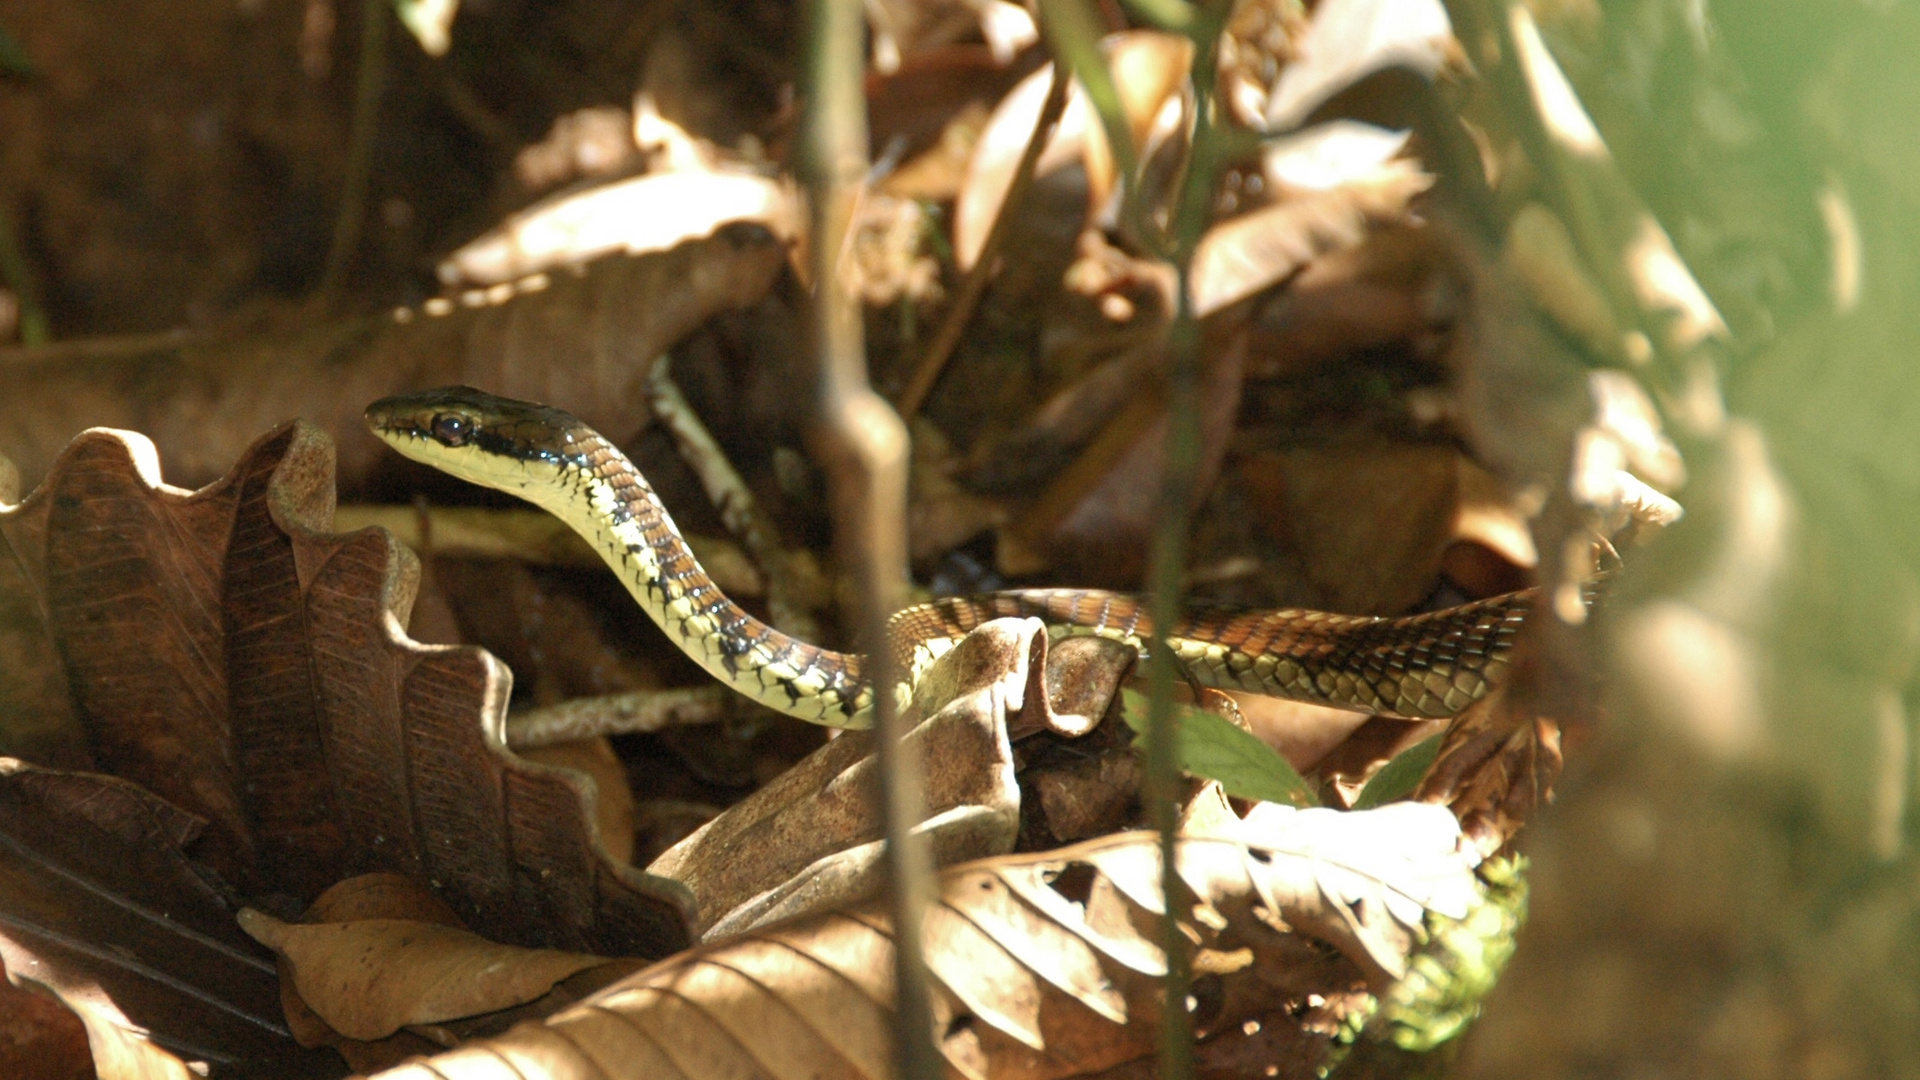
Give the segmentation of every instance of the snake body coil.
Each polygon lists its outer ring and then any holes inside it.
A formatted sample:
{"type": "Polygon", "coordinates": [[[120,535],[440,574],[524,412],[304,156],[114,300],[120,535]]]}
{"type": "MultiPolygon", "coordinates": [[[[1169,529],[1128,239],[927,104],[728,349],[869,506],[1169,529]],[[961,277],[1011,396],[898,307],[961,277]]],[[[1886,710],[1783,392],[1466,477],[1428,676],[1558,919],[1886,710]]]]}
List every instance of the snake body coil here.
{"type": "MultiPolygon", "coordinates": [[[[377,435],[405,455],[465,480],[522,497],[554,514],[592,543],[648,614],[687,654],[723,683],[783,713],[834,727],[865,727],[871,722],[872,692],[862,655],[827,650],[784,634],[749,614],[724,594],[702,569],[650,485],[622,453],[587,425],[558,409],[496,397],[464,386],[384,398],[367,409],[368,423],[377,435]]],[[[1514,593],[1432,613],[1391,619],[1296,610],[1187,616],[1167,637],[1189,676],[1202,685],[1273,695],[1407,718],[1448,717],[1483,695],[1504,669],[1508,651],[1530,606],[1532,593],[1514,593]]],[[[890,646],[906,671],[916,674],[980,623],[1003,616],[1038,616],[1054,634],[1096,634],[1143,647],[1152,632],[1142,601],[1120,593],[1045,588],[937,600],[902,611],[890,624],[890,646]]]]}

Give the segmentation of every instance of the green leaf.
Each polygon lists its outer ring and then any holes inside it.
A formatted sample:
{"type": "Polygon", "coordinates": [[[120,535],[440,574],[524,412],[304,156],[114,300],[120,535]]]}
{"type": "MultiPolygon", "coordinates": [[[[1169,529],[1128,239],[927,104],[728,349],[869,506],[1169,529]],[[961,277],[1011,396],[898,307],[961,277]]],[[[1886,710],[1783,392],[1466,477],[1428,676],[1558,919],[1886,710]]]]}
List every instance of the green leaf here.
{"type": "Polygon", "coordinates": [[[1354,810],[1370,809],[1405,797],[1413,791],[1436,759],[1441,742],[1441,735],[1437,734],[1418,743],[1397,755],[1391,760],[1365,784],[1352,806],[1354,810]]]}
{"type": "MultiPolygon", "coordinates": [[[[1219,782],[1230,796],[1303,807],[1320,805],[1311,786],[1271,747],[1223,716],[1189,705],[1175,704],[1173,717],[1177,728],[1176,752],[1179,766],[1190,775],[1219,782]]],[[[1127,689],[1123,693],[1123,715],[1136,732],[1144,734],[1148,709],[1146,696],[1127,689]]]]}

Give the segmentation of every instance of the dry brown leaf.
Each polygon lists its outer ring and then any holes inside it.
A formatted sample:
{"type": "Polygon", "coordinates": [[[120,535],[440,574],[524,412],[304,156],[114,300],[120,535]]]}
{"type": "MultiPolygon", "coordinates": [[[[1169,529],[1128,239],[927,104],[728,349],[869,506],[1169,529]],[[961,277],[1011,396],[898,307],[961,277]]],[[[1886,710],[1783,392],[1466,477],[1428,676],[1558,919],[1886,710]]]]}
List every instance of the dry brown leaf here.
{"type": "Polygon", "coordinates": [[[1548,801],[1564,762],[1561,746],[1561,722],[1526,706],[1527,693],[1515,693],[1516,684],[1538,680],[1537,634],[1517,645],[1512,681],[1463,711],[1448,727],[1434,763],[1412,797],[1427,802],[1445,805],[1458,815],[1465,835],[1485,854],[1505,847],[1548,801]]]}
{"type": "Polygon", "coordinates": [[[1295,557],[1307,606],[1359,614],[1399,614],[1409,610],[1433,590],[1443,550],[1453,540],[1458,490],[1458,450],[1445,446],[1372,440],[1358,443],[1251,455],[1241,461],[1238,476],[1253,505],[1254,524],[1295,557]]]}
{"type": "Polygon", "coordinates": [[[983,531],[1003,522],[1006,510],[999,502],[970,492],[953,479],[951,472],[956,460],[952,445],[943,432],[923,416],[915,416],[910,422],[913,435],[910,466],[910,503],[908,513],[910,556],[917,561],[933,558],[952,550],[983,531]]]}
{"type": "MultiPolygon", "coordinates": [[[[1009,737],[1047,731],[1049,739],[1080,740],[1106,716],[1135,658],[1132,648],[1099,638],[1070,638],[1052,643],[1035,619],[1000,619],[979,627],[930,666],[917,685],[908,718],[933,715],[917,724],[908,739],[926,763],[927,820],[923,823],[938,866],[1012,850],[1023,810],[1009,737]]],[[[709,941],[771,921],[841,906],[869,895],[882,884],[880,824],[873,814],[875,769],[870,736],[854,733],[839,737],[664,853],[648,870],[686,883],[701,903],[700,932],[709,941]]],[[[1070,812],[1123,825],[1134,789],[1109,782],[1097,807],[1089,799],[1070,812]]],[[[1091,740],[1071,742],[1081,758],[1117,748],[1091,740]]],[[[1124,783],[1134,774],[1128,765],[1113,779],[1124,783]]],[[[1114,756],[1124,762],[1128,753],[1123,741],[1114,756]]]]}
{"type": "Polygon", "coordinates": [[[785,264],[786,246],[763,228],[737,226],[659,254],[598,260],[580,275],[561,273],[539,292],[521,292],[508,302],[446,303],[446,314],[411,312],[404,323],[384,317],[186,337],[170,344],[83,341],[10,351],[0,366],[0,452],[12,458],[29,486],[45,477],[56,455],[85,427],[107,426],[144,432],[154,441],[174,483],[195,487],[216,481],[261,433],[295,415],[314,421],[337,440],[339,488],[347,496],[365,497],[394,465],[390,452],[366,430],[360,414],[367,402],[398,392],[460,382],[565,408],[619,442],[637,430],[639,414],[632,409],[648,363],[716,313],[750,306],[763,297],[785,264]]]}
{"type": "Polygon", "coordinates": [[[997,64],[1010,63],[1014,54],[1038,41],[1038,31],[1026,7],[1003,0],[876,0],[865,7],[872,35],[873,68],[882,75],[892,75],[905,61],[963,40],[974,33],[984,37],[997,64]]]}
{"type": "MultiPolygon", "coordinates": [[[[205,872],[185,855],[205,823],[132,784],[114,777],[39,769],[11,759],[0,759],[0,954],[10,975],[45,987],[81,1012],[95,1041],[95,1053],[118,1053],[102,1025],[141,1028],[147,1041],[239,1070],[294,1076],[321,1074],[329,1061],[300,1049],[283,1023],[271,956],[237,930],[232,909],[205,872]]],[[[125,1049],[137,1061],[145,1051],[125,1049]]]]}
{"type": "Polygon", "coordinates": [[[85,1027],[95,1075],[99,1080],[197,1080],[208,1063],[196,1061],[194,1067],[158,1046],[139,1031],[129,1027],[112,1013],[111,1007],[88,1001],[80,1000],[66,1002],[85,1027]]]}
{"type": "Polygon", "coordinates": [[[1308,264],[1283,288],[1263,297],[1254,326],[1248,377],[1256,379],[1309,375],[1333,364],[1350,363],[1354,354],[1406,342],[1418,348],[1441,337],[1451,313],[1445,299],[1455,294],[1442,236],[1430,228],[1404,224],[1373,229],[1360,245],[1327,253],[1308,264]]]}
{"type": "MultiPolygon", "coordinates": [[[[953,246],[956,265],[963,271],[973,266],[1010,187],[1018,162],[1034,130],[1053,76],[1050,65],[1025,79],[1000,102],[977,141],[954,210],[953,246]]],[[[1184,35],[1138,30],[1113,35],[1102,42],[1136,148],[1146,143],[1184,82],[1192,57],[1192,44],[1184,35]]],[[[1038,177],[1078,161],[1085,163],[1089,181],[1088,214],[1099,211],[1117,181],[1111,153],[1091,104],[1076,82],[1070,91],[1066,108],[1035,169],[1038,177]]]]}
{"type": "Polygon", "coordinates": [[[1247,119],[1272,131],[1288,130],[1303,122],[1318,104],[1374,71],[1393,66],[1404,66],[1431,78],[1460,46],[1453,39],[1449,17],[1439,0],[1327,0],[1315,6],[1309,25],[1297,42],[1294,60],[1280,69],[1271,87],[1249,87],[1235,99],[1246,102],[1247,119]]]}
{"type": "Polygon", "coordinates": [[[1212,226],[1194,252],[1189,277],[1190,298],[1195,311],[1204,316],[1281,282],[1314,259],[1362,243],[1371,225],[1402,219],[1412,199],[1430,187],[1434,179],[1410,161],[1399,160],[1382,163],[1368,175],[1327,189],[1306,191],[1212,226]]]}
{"type": "Polygon", "coordinates": [[[286,958],[299,996],[333,1029],[356,1040],[381,1039],[410,1024],[434,1023],[499,1010],[533,1000],[570,975],[605,962],[604,957],[501,945],[459,928],[405,919],[373,919],[321,924],[288,924],[258,911],[242,909],[238,921],[249,934],[286,958]]]}
{"type": "Polygon", "coordinates": [[[543,765],[575,771],[593,780],[596,831],[603,849],[616,863],[631,864],[634,841],[634,803],[623,765],[604,736],[517,750],[520,758],[543,765]]]}
{"type": "Polygon", "coordinates": [[[1139,397],[1157,396],[1163,359],[1162,336],[1154,327],[1137,325],[1119,332],[1075,339],[1072,349],[1085,357],[1085,371],[1043,401],[1010,430],[984,430],[969,455],[962,477],[974,489],[1008,496],[1024,494],[1053,477],[1112,420],[1139,397]]]}
{"type": "MultiPolygon", "coordinates": [[[[35,1077],[39,1080],[96,1080],[86,1029],[76,1014],[64,1005],[55,994],[34,990],[31,984],[17,985],[8,978],[0,979],[0,1018],[5,1018],[0,1030],[0,1076],[35,1077]]],[[[0,957],[0,975],[5,973],[4,957],[0,957]]]]}
{"type": "MultiPolygon", "coordinates": [[[[1203,1040],[1248,1038],[1247,1018],[1328,1034],[1350,1017],[1356,987],[1380,991],[1402,970],[1431,913],[1462,919],[1481,901],[1473,854],[1450,815],[1437,807],[1404,804],[1355,814],[1261,805],[1244,823],[1221,811],[1206,818],[1213,835],[1188,834],[1180,843],[1180,875],[1193,892],[1179,906],[1204,987],[1194,1020],[1203,1040]]],[[[929,965],[936,977],[933,1036],[951,1068],[963,1077],[1040,1079],[1097,1073],[1153,1053],[1164,958],[1153,937],[1161,899],[1156,836],[1131,832],[1043,854],[992,859],[947,870],[924,930],[929,965]]],[[[386,1080],[509,1078],[555,1080],[624,1076],[712,1078],[724,1075],[889,1076],[892,948],[885,917],[871,905],[769,927],[662,962],[543,1022],[381,1075],[386,1080]]],[[[1292,1076],[1326,1064],[1327,1042],[1318,1042],[1319,1057],[1292,1076]]]]}
{"type": "MultiPolygon", "coordinates": [[[[953,247],[956,266],[966,272],[976,261],[1014,179],[1017,164],[1033,134],[1051,84],[1052,69],[1050,65],[1024,79],[999,102],[976,139],[954,204],[953,247]]],[[[1066,107],[1036,165],[1035,176],[1044,176],[1082,158],[1087,132],[1097,121],[1078,86],[1070,90],[1066,107]]]]}
{"type": "MultiPolygon", "coordinates": [[[[685,884],[699,903],[696,931],[705,939],[735,933],[770,920],[842,905],[870,895],[882,882],[880,823],[873,814],[878,780],[871,734],[852,732],[835,739],[665,852],[647,871],[685,884]]],[[[1020,803],[1008,733],[1009,714],[1019,714],[1038,691],[1030,687],[1045,663],[1046,633],[1036,620],[997,620],[981,626],[934,664],[919,681],[908,718],[919,721],[908,738],[909,754],[924,755],[927,819],[920,828],[931,837],[934,856],[942,865],[1011,850],[1017,834],[1020,803]]]]}
{"type": "MultiPolygon", "coordinates": [[[[327,889],[302,916],[302,922],[345,922],[358,919],[402,918],[444,926],[460,927],[458,916],[423,885],[401,875],[380,873],[352,877],[327,889]]],[[[379,1040],[365,1041],[348,1038],[329,1026],[299,994],[285,954],[276,958],[282,1005],[289,1027],[302,1046],[334,1048],[356,1072],[373,1072],[434,1051],[441,1046],[407,1030],[379,1040]]]]}
{"type": "Polygon", "coordinates": [[[664,251],[711,235],[724,226],[744,223],[762,226],[785,243],[798,239],[802,224],[795,193],[789,184],[742,172],[691,170],[650,174],[601,184],[552,199],[510,217],[506,222],[455,251],[439,265],[439,277],[447,286],[493,286],[576,265],[616,252],[639,255],[664,251]]]}
{"type": "Polygon", "coordinates": [[[512,172],[523,188],[531,192],[543,191],[579,177],[594,177],[618,171],[629,166],[640,154],[634,140],[634,120],[630,111],[616,106],[593,106],[556,117],[545,139],[522,148],[515,156],[512,172]]]}
{"type": "Polygon", "coordinates": [[[46,483],[18,507],[0,509],[0,531],[38,608],[94,768],[143,785],[209,823],[192,850],[242,889],[311,895],[350,873],[387,869],[429,881],[467,923],[497,940],[613,954],[662,955],[684,940],[683,894],[672,886],[606,860],[587,815],[588,785],[576,774],[523,762],[501,743],[508,673],[479,649],[419,646],[399,632],[417,580],[417,563],[382,531],[329,535],[332,454],[324,434],[295,422],[263,436],[225,479],[195,494],[161,485],[153,446],[138,435],[95,430],[75,441],[46,483]]]}

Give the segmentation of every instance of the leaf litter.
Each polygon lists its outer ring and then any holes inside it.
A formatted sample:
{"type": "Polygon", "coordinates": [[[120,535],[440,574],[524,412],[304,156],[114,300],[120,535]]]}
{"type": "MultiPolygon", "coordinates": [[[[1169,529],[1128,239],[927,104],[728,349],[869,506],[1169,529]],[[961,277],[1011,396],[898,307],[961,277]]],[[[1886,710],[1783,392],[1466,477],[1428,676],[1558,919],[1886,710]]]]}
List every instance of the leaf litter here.
{"type": "MultiPolygon", "coordinates": [[[[408,615],[446,641],[475,641],[479,595],[522,609],[512,666],[541,705],[591,683],[628,715],[655,715],[648,694],[680,692],[673,660],[619,656],[586,601],[554,589],[565,570],[496,570],[423,510],[410,521],[427,574],[384,532],[329,533],[334,465],[321,433],[299,424],[238,447],[285,414],[314,414],[342,440],[341,488],[357,498],[400,491],[351,419],[363,401],[405,386],[465,381],[567,407],[628,443],[680,512],[705,476],[724,526],[757,500],[737,592],[783,602],[782,566],[825,528],[824,501],[802,455],[795,247],[806,243],[787,182],[748,140],[731,149],[687,133],[643,93],[633,108],[578,113],[524,164],[528,187],[599,175],[514,216],[442,265],[456,291],[383,322],[342,323],[317,336],[169,345],[160,361],[235,379],[227,398],[189,408],[170,375],[152,405],[114,398],[88,363],[8,362],[1,400],[66,402],[0,416],[0,443],[46,481],[24,505],[0,510],[0,633],[7,746],[81,783],[142,792],[169,824],[158,844],[205,893],[194,902],[255,977],[271,966],[233,920],[284,947],[279,981],[305,1043],[330,1042],[360,1069],[480,1037],[393,1075],[886,1075],[891,941],[879,906],[867,747],[857,734],[812,750],[763,717],[729,716],[722,726],[552,747],[546,767],[505,750],[508,670],[484,651],[408,640],[408,615]],[[327,886],[367,871],[396,874],[442,906],[422,915],[300,913],[327,886]],[[714,431],[696,454],[633,409],[647,376],[714,431]],[[734,803],[638,872],[625,854],[667,843],[635,822],[694,822],[734,803]],[[661,957],[694,936],[707,943],[598,990],[600,957],[661,957]],[[160,444],[94,431],[51,460],[72,430],[99,421],[151,430],[160,444]],[[160,484],[159,459],[201,484],[193,494],[160,484]],[[287,364],[237,364],[248,348],[291,356],[287,364]],[[508,990],[460,972],[503,970],[508,990]],[[545,653],[585,659],[569,677],[545,653]]],[[[1231,106],[1267,142],[1236,169],[1192,270],[1208,372],[1193,584],[1210,601],[1396,614],[1561,576],[1570,518],[1541,510],[1577,441],[1592,511],[1658,525],[1678,459],[1633,383],[1583,385],[1550,334],[1509,311],[1511,287],[1456,226],[1448,158],[1429,138],[1336,117],[1279,138],[1347,87],[1396,62],[1437,74],[1456,59],[1437,6],[1355,2],[1294,12],[1243,4],[1228,37],[1231,106]],[[1578,433],[1592,395],[1604,419],[1578,433]]],[[[972,4],[918,27],[919,4],[893,4],[875,32],[876,62],[899,87],[949,61],[947,35],[984,33],[1009,91],[988,120],[975,83],[952,79],[929,114],[919,202],[871,196],[862,238],[878,382],[900,383],[955,271],[990,256],[999,272],[917,419],[913,552],[919,572],[957,592],[1037,577],[1126,587],[1138,582],[1166,453],[1162,377],[1177,277],[1114,216],[1115,153],[1077,88],[1024,205],[1002,205],[1048,82],[1010,5],[972,4]],[[1049,208],[1055,228],[983,253],[994,218],[1049,208]]],[[[1449,725],[1411,725],[1301,708],[1276,721],[1248,703],[1187,712],[1181,755],[1195,781],[1180,852],[1202,1066],[1317,1076],[1360,1032],[1453,1031],[1478,1000],[1429,955],[1511,936],[1511,895],[1476,868],[1532,817],[1559,771],[1558,714],[1497,693],[1449,725]],[[1411,792],[1420,800],[1352,814],[1277,805],[1379,801],[1411,792]],[[1430,991],[1468,1002],[1423,1016],[1404,999],[1430,991]]],[[[1142,1063],[1154,1047],[1159,870],[1140,810],[1137,753],[1116,688],[1133,661],[993,623],[950,654],[919,700],[936,795],[930,830],[946,870],[926,946],[939,985],[935,1035],[950,1067],[966,1076],[1085,1075],[1142,1063]]],[[[1109,43],[1128,129],[1150,163],[1180,156],[1191,49],[1180,35],[1135,29],[1109,43]]],[[[1660,304],[1690,297],[1663,235],[1644,244],[1637,285],[1660,304]]],[[[1580,682],[1564,651],[1526,638],[1520,686],[1580,682]]],[[[175,1020],[195,994],[238,1010],[186,972],[150,1015],[175,1020]]],[[[559,564],[576,557],[538,538],[503,544],[559,564]]],[[[1538,282],[1567,245],[1520,260],[1538,282]]],[[[152,928],[134,927],[121,947],[158,948],[152,928]]],[[[626,729],[570,717],[569,731],[626,729]]],[[[106,896],[135,891],[103,870],[106,896]]]]}

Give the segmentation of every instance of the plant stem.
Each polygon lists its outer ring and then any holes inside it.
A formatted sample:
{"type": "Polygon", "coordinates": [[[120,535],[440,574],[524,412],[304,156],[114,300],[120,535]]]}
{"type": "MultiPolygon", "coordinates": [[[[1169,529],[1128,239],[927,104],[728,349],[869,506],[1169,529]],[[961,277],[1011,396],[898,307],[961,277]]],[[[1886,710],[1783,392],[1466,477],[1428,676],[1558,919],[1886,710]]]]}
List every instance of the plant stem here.
{"type": "Polygon", "coordinates": [[[820,443],[832,478],[841,546],[862,587],[861,627],[870,646],[877,749],[890,876],[895,957],[896,1075],[906,1080],[935,1080],[944,1073],[933,1043],[930,1000],[921,933],[922,917],[933,890],[931,859],[924,840],[913,831],[925,813],[919,764],[902,750],[903,723],[892,690],[899,676],[885,643],[887,620],[905,599],[908,576],[905,528],[908,446],[905,424],[868,383],[860,302],[849,290],[840,260],[867,170],[868,132],[863,84],[865,19],[861,0],[812,0],[805,162],[813,194],[814,333],[820,362],[820,443]]]}
{"type": "Polygon", "coordinates": [[[1146,787],[1151,822],[1159,834],[1162,893],[1166,900],[1160,936],[1167,963],[1158,1074],[1163,1080],[1188,1080],[1193,1072],[1191,1023],[1186,1004],[1191,983],[1189,943],[1180,925],[1187,890],[1178,873],[1177,848],[1181,779],[1176,757],[1176,736],[1172,694],[1179,675],[1173,652],[1165,636],[1180,616],[1196,473],[1200,457],[1200,378],[1201,326],[1192,308],[1188,276],[1192,255],[1211,218],[1218,153],[1214,115],[1217,41],[1231,2],[1214,0],[1197,9],[1190,33],[1195,49],[1191,78],[1194,113],[1190,151],[1177,202],[1169,245],[1179,272],[1176,316],[1169,333],[1168,428],[1156,531],[1151,556],[1149,585],[1154,626],[1149,673],[1151,696],[1146,743],[1146,787]]]}

